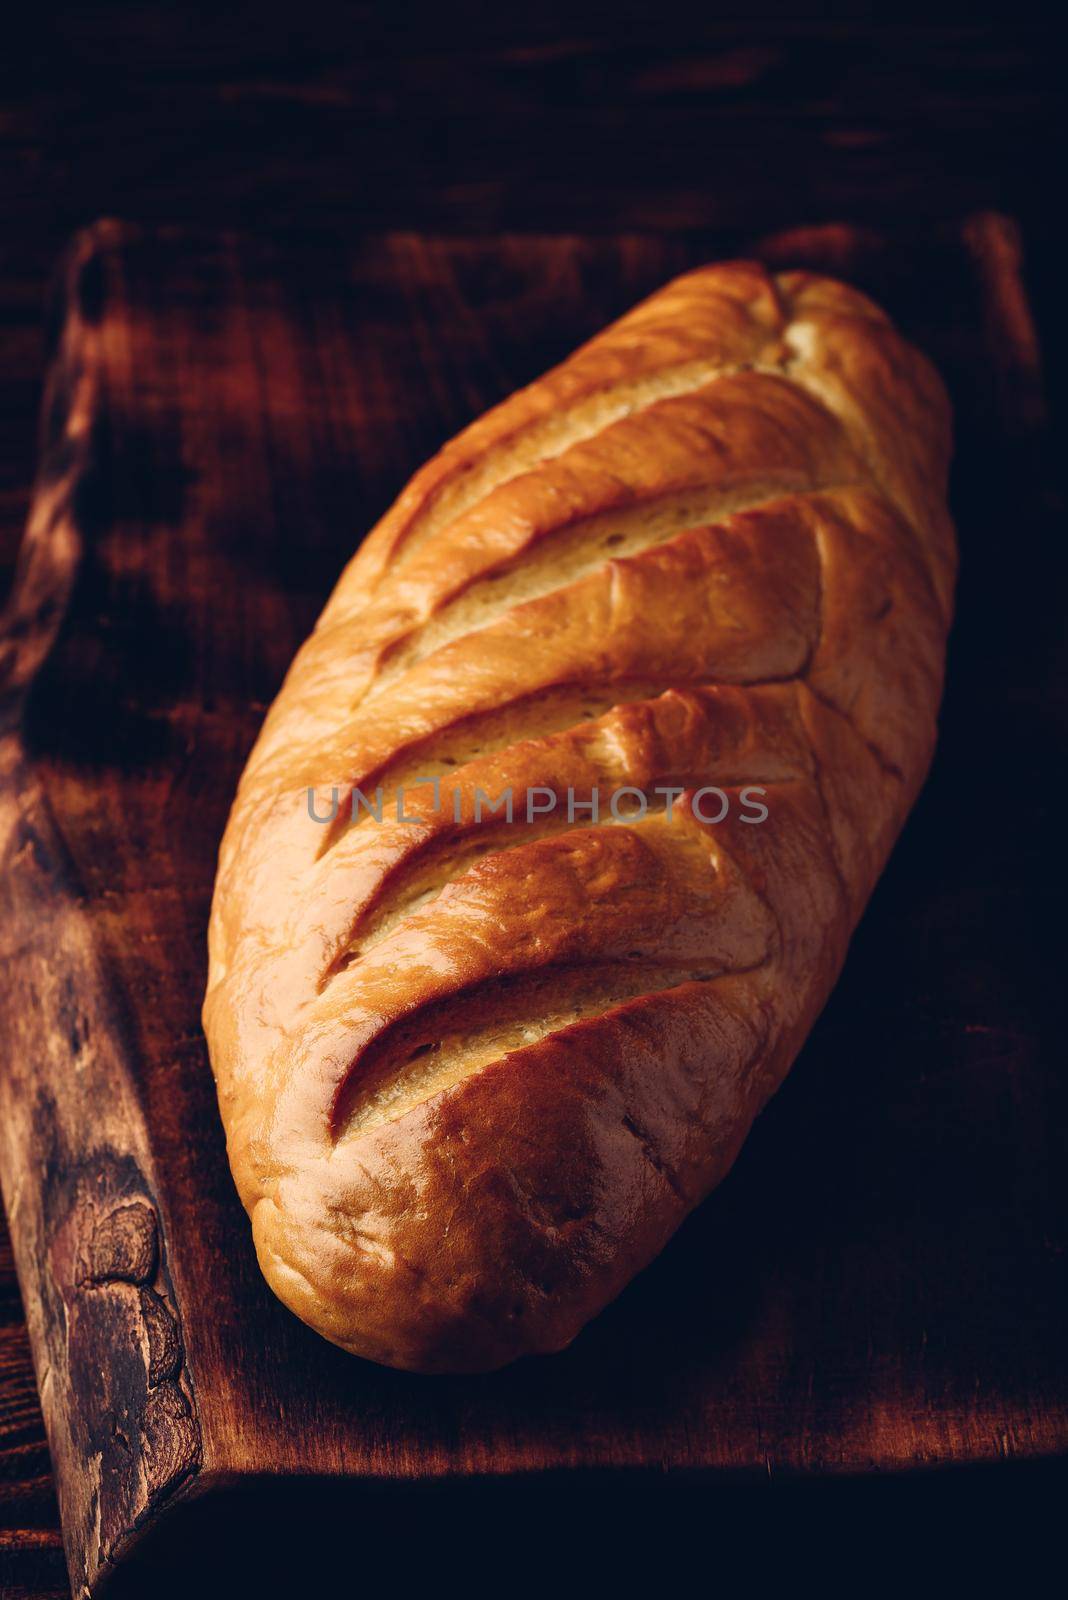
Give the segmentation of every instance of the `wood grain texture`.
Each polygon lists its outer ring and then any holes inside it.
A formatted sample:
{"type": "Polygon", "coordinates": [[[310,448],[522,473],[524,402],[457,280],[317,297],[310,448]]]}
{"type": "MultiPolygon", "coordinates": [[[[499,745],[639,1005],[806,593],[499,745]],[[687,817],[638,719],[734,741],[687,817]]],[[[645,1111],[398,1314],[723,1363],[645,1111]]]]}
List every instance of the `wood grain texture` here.
{"type": "Polygon", "coordinates": [[[236,778],[263,711],[354,541],[438,442],[674,272],[743,240],[516,238],[482,242],[401,236],[295,246],[100,227],[77,244],[65,266],[40,486],[0,653],[7,689],[2,755],[4,1004],[0,1123],[4,1179],[76,1585],[113,1577],[114,1560],[176,1551],[224,1505],[262,1518],[271,1496],[262,1475],[314,1483],[315,1527],[335,1526],[349,1486],[661,1467],[720,1476],[844,1473],[1051,1456],[1068,1446],[1068,1381],[1063,1350],[1063,1100],[1058,1076],[1056,951],[1039,933],[1053,906],[1054,803],[1043,782],[1058,728],[1037,670],[1058,637],[1058,595],[1006,549],[1041,548],[1057,508],[1044,443],[1041,378],[1012,225],[986,216],[959,230],[807,230],[762,244],[767,260],[840,271],[874,291],[942,366],[958,409],[959,455],[953,496],[965,561],[940,753],[931,782],[860,931],[842,983],[785,1090],[759,1124],[733,1175],[637,1284],[563,1356],[480,1379],[421,1380],[363,1365],[324,1345],[274,1302],[259,1277],[227,1169],[198,1019],[215,851],[236,778]]]}
{"type": "Polygon", "coordinates": [[[941,217],[978,204],[1014,205],[1037,223],[1050,212],[1042,150],[1064,124],[1055,23],[1018,6],[962,9],[957,17],[899,7],[882,20],[867,6],[816,8],[783,0],[760,7],[610,6],[599,0],[516,8],[465,0],[445,8],[417,0],[400,7],[337,0],[316,6],[314,22],[272,2],[197,9],[112,3],[45,5],[22,14],[23,47],[0,61],[7,134],[0,123],[0,179],[32,237],[61,217],[87,220],[116,206],[142,220],[248,226],[358,217],[363,227],[510,228],[757,228],[841,215],[869,222],[941,217]]]}
{"type": "Polygon", "coordinates": [[[40,1590],[68,1595],[58,1522],[58,1511],[21,1302],[17,1289],[9,1234],[5,1226],[0,1227],[0,1460],[0,1594],[7,1600],[17,1574],[39,1580],[40,1590]]]}

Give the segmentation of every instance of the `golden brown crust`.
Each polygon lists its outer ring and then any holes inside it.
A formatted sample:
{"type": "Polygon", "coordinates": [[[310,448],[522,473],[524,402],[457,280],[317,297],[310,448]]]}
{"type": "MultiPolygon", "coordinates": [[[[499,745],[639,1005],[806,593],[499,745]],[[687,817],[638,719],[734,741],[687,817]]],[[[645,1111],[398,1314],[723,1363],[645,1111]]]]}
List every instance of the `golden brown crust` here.
{"type": "Polygon", "coordinates": [[[233,1169],[267,1279],[291,1309],[336,1343],[379,1361],[426,1371],[480,1370],[566,1343],[652,1256],[729,1167],[754,1117],[783,1077],[835,980],[850,935],[925,774],[933,744],[956,559],[945,499],[950,414],[938,378],[863,295],[829,280],[736,262],[687,274],[467,430],[422,469],[350,563],[271,711],[244,775],[220,855],[205,1019],[233,1169]],[[651,797],[639,815],[603,815],[607,797],[625,786],[651,797]],[[695,793],[714,784],[729,798],[723,821],[704,821],[695,793]],[[325,827],[309,818],[308,791],[323,816],[336,790],[340,814],[325,827]],[[769,813],[757,826],[742,799],[758,786],[769,813]],[[381,822],[347,802],[381,792],[381,822]],[[522,804],[531,792],[556,805],[525,821],[522,804]],[[509,787],[518,819],[487,809],[509,787]]]}

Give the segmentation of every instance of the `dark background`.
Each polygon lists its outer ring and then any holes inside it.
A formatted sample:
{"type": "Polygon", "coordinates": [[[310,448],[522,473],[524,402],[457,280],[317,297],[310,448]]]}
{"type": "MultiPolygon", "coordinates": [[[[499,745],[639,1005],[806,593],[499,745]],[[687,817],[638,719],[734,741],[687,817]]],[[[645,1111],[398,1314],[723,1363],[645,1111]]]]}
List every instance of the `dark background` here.
{"type": "MultiPolygon", "coordinates": [[[[825,221],[930,224],[991,207],[1021,220],[1057,437],[1061,432],[1064,116],[1060,43],[1053,21],[1018,7],[985,16],[896,10],[892,23],[863,8],[782,6],[742,18],[665,4],[607,5],[549,0],[540,5],[230,6],[81,5],[28,7],[0,42],[0,588],[5,587],[30,500],[43,352],[42,303],[51,263],[70,232],[99,216],[267,231],[413,229],[449,232],[641,230],[741,234],[825,221]]],[[[48,1461],[9,1246],[0,1224],[0,1596],[45,1597],[66,1592],[48,1461]]],[[[832,1511],[836,1537],[863,1523],[870,1565],[912,1550],[920,1564],[920,1528],[939,1528],[957,1556],[978,1538],[986,1554],[1018,1532],[1032,1552],[1054,1469],[975,1473],[962,1483],[900,1486],[887,1498],[854,1486],[832,1511]]],[[[810,1568],[820,1506],[809,1496],[790,1533],[801,1566],[810,1568]]],[[[697,1509],[680,1489],[674,1521],[712,1533],[707,1500],[697,1509]]]]}

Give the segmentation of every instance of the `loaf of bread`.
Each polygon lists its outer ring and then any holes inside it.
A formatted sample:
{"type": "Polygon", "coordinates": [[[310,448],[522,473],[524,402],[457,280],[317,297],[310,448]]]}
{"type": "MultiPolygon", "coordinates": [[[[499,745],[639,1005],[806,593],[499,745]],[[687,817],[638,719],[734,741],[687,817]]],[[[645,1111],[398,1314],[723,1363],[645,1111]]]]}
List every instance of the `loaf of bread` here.
{"type": "Polygon", "coordinates": [[[955,570],[954,537],[945,502],[951,419],[940,380],[866,297],[829,279],[736,261],[683,276],[452,441],[418,474],[356,553],[290,672],[247,765],[222,847],[212,918],[205,1021],[233,1171],[266,1279],[284,1303],[326,1338],[365,1358],[427,1372],[479,1371],[563,1346],[641,1270],[731,1165],[755,1116],[783,1078],[836,980],[850,937],[932,757],[955,570]]]}

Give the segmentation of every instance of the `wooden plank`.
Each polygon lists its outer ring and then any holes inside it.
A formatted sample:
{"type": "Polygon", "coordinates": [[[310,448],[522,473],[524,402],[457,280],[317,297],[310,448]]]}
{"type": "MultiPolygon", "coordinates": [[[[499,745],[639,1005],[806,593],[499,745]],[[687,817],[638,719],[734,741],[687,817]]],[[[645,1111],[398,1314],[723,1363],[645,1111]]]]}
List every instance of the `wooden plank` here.
{"type": "Polygon", "coordinates": [[[1005,549],[1040,548],[1052,515],[1038,357],[1012,224],[986,216],[960,230],[807,230],[760,244],[768,260],[831,267],[875,290],[941,363],[958,404],[959,455],[953,495],[966,554],[942,745],[933,779],[858,936],[846,973],[797,1070],[752,1137],[734,1174],[641,1280],[564,1355],[482,1379],[429,1382],[358,1363],[321,1342],[277,1305],[260,1280],[227,1169],[198,1018],[214,855],[236,778],[263,711],[354,541],[441,439],[684,265],[742,246],[741,239],[513,238],[477,242],[406,235],[288,245],[101,226],[80,240],[64,265],[40,485],[0,650],[4,714],[0,764],[5,1001],[0,1011],[0,1160],[77,1593],[118,1584],[152,1555],[178,1565],[212,1517],[263,1519],[275,1493],[315,1485],[303,1511],[336,1544],[349,1486],[670,1468],[720,1476],[836,1473],[1048,1456],[1068,1443],[1062,1250],[1053,957],[1032,919],[1052,904],[1053,815],[1041,785],[1053,735],[1035,664],[1059,625],[1057,593],[1005,549]]]}
{"type": "Polygon", "coordinates": [[[817,217],[933,219],[979,203],[1024,207],[1029,220],[1054,227],[1042,150],[1055,144],[1064,119],[1056,22],[1016,7],[1005,16],[872,15],[871,8],[814,9],[781,1],[758,11],[674,5],[618,8],[593,0],[494,9],[477,0],[442,8],[412,0],[399,13],[351,3],[319,6],[317,27],[295,28],[289,7],[239,3],[190,20],[181,9],[111,2],[23,11],[22,30],[39,34],[28,73],[26,49],[1,56],[0,180],[22,234],[40,235],[121,204],[136,219],[226,226],[350,225],[478,230],[765,227],[817,217]]]}

